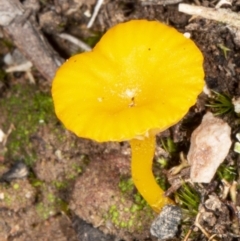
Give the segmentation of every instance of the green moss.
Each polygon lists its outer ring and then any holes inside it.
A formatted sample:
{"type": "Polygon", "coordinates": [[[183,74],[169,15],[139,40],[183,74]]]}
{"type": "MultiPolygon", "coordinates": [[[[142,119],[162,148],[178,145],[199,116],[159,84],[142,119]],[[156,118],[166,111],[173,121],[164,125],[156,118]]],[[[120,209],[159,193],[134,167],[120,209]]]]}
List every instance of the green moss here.
{"type": "Polygon", "coordinates": [[[140,206],[136,204],[133,204],[130,208],[130,212],[133,213],[134,213],[138,211],[142,209],[138,207],[140,206]]]}
{"type": "Polygon", "coordinates": [[[68,214],[69,212],[69,208],[68,203],[60,199],[58,201],[58,207],[60,211],[65,213],[68,214]]]}
{"type": "Polygon", "coordinates": [[[121,223],[120,221],[120,226],[121,228],[125,228],[128,227],[128,223],[122,221],[121,223]]]}
{"type": "Polygon", "coordinates": [[[50,203],[54,203],[56,201],[56,197],[51,193],[50,192],[47,196],[48,200],[50,203]]]}
{"type": "Polygon", "coordinates": [[[5,194],[4,199],[4,201],[8,207],[9,206],[11,205],[13,200],[11,198],[9,195],[5,194]]]}
{"type": "Polygon", "coordinates": [[[117,210],[117,209],[116,205],[112,205],[109,210],[109,212],[110,214],[117,210]]]}
{"type": "Polygon", "coordinates": [[[134,184],[132,179],[130,178],[127,179],[123,178],[122,178],[119,183],[118,186],[120,189],[122,193],[131,192],[134,188],[134,184]]]}
{"type": "Polygon", "coordinates": [[[127,224],[127,227],[130,228],[133,226],[133,220],[129,220],[127,224]]]}
{"type": "Polygon", "coordinates": [[[52,193],[47,193],[47,200],[44,202],[39,202],[36,206],[36,210],[39,216],[43,219],[47,219],[51,216],[59,212],[63,212],[67,213],[69,209],[68,208],[68,204],[61,199],[56,196],[52,193]]]}
{"type": "Polygon", "coordinates": [[[4,111],[6,117],[4,129],[8,130],[10,124],[13,124],[15,128],[10,135],[7,144],[7,151],[6,155],[12,159],[21,159],[23,155],[25,163],[31,165],[35,161],[36,157],[36,153],[34,153],[31,141],[31,137],[35,134],[40,126],[52,121],[52,122],[56,122],[56,118],[54,114],[53,107],[52,99],[49,93],[44,93],[39,91],[36,86],[26,85],[19,85],[12,86],[11,95],[4,98],[0,99],[0,111],[4,111]]]}
{"type": "Polygon", "coordinates": [[[13,189],[18,190],[19,189],[19,185],[20,184],[16,183],[13,185],[13,189]]]}
{"type": "Polygon", "coordinates": [[[45,220],[49,218],[51,214],[51,208],[45,205],[43,205],[45,204],[41,202],[36,205],[36,210],[38,214],[41,218],[45,220]]]}
{"type": "Polygon", "coordinates": [[[77,174],[81,174],[82,172],[82,167],[75,163],[71,165],[73,166],[72,167],[74,171],[76,171],[77,174]]]}
{"type": "Polygon", "coordinates": [[[51,183],[56,187],[56,188],[61,190],[62,189],[66,189],[67,188],[69,183],[66,181],[58,181],[56,180],[51,183]]]}
{"type": "Polygon", "coordinates": [[[115,204],[110,206],[108,212],[104,212],[103,216],[106,221],[109,220],[113,223],[116,228],[122,229],[126,229],[130,232],[139,232],[143,229],[142,222],[147,223],[151,222],[154,216],[153,210],[150,207],[138,192],[137,193],[131,178],[124,178],[122,177],[118,185],[121,192],[121,197],[114,200],[115,204]],[[132,198],[132,205],[127,201],[132,198]]]}
{"type": "Polygon", "coordinates": [[[121,213],[116,205],[112,205],[109,209],[109,211],[103,215],[103,216],[106,221],[109,220],[113,223],[116,228],[122,229],[126,229],[131,232],[141,231],[142,229],[142,221],[140,220],[145,220],[144,222],[148,223],[149,222],[153,219],[153,214],[151,215],[148,214],[153,211],[151,210],[147,211],[149,210],[145,206],[144,210],[143,207],[139,205],[135,204],[133,204],[130,208],[124,209],[121,213]]]}
{"type": "MultiPolygon", "coordinates": [[[[71,170],[68,170],[67,174],[66,172],[66,179],[72,181],[70,180],[75,180],[78,176],[82,174],[86,167],[89,163],[90,161],[87,155],[81,155],[80,159],[78,163],[73,163],[71,166],[71,170]]],[[[73,149],[75,147],[74,145],[73,149]]]]}
{"type": "Polygon", "coordinates": [[[44,182],[40,180],[35,178],[31,178],[30,180],[33,187],[40,187],[45,184],[44,183],[44,182]]]}
{"type": "Polygon", "coordinates": [[[129,208],[125,207],[124,210],[124,212],[129,212],[130,211],[129,208]]]}
{"type": "Polygon", "coordinates": [[[69,174],[65,177],[69,180],[75,180],[77,176],[76,174],[70,173],[72,174],[69,174]]]}
{"type": "Polygon", "coordinates": [[[158,158],[156,162],[159,164],[160,164],[161,168],[166,168],[168,164],[168,160],[165,158],[162,157],[158,158]]]}

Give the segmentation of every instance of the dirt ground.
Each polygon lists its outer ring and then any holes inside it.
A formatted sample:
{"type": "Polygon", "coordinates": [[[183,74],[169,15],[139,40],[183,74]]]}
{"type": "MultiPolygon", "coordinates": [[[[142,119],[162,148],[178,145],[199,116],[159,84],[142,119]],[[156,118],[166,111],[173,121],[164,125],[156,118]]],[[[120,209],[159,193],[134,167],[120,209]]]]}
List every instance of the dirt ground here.
{"type": "MultiPolygon", "coordinates": [[[[130,178],[130,148],[128,142],[100,144],[89,140],[79,138],[65,129],[55,115],[50,91],[51,87],[49,83],[33,65],[31,69],[32,78],[28,71],[5,72],[10,66],[27,62],[16,50],[14,42],[4,30],[0,28],[0,129],[7,135],[0,145],[0,241],[41,241],[45,240],[72,241],[144,241],[158,240],[150,234],[150,227],[156,215],[136,191],[130,178]],[[6,60],[10,55],[15,59],[10,64],[6,60]],[[19,163],[24,164],[19,172],[19,163]]],[[[191,38],[201,50],[204,56],[205,81],[208,88],[223,95],[229,105],[224,106],[226,113],[218,115],[231,126],[231,136],[233,143],[238,142],[235,136],[239,131],[240,118],[233,110],[231,99],[240,97],[240,45],[230,26],[220,22],[192,16],[178,12],[178,4],[167,4],[172,1],[152,1],[108,0],[103,3],[91,29],[86,27],[96,4],[96,0],[25,0],[23,4],[31,3],[36,9],[30,16],[56,52],[64,59],[82,51],[79,47],[65,39],[59,37],[59,33],[66,33],[77,38],[92,47],[95,45],[105,31],[115,24],[133,19],[157,20],[168,24],[183,33],[187,32],[191,34],[191,38]]],[[[210,184],[182,186],[178,191],[170,192],[172,197],[183,210],[184,216],[175,240],[193,241],[202,240],[222,240],[231,241],[240,240],[240,196],[237,191],[235,203],[228,195],[224,200],[221,195],[223,189],[222,178],[232,184],[234,180],[238,191],[240,184],[239,174],[240,160],[239,156],[232,147],[224,163],[210,184]],[[206,200],[216,202],[220,208],[205,212],[200,222],[201,228],[195,224],[198,212],[206,200]]],[[[205,106],[217,102],[217,95],[211,98],[202,92],[196,104],[182,121],[157,137],[158,146],[155,154],[154,173],[162,187],[169,188],[172,182],[167,171],[181,162],[179,156],[182,151],[186,155],[189,149],[191,133],[200,123],[203,115],[208,111],[215,113],[220,109],[205,106]],[[167,165],[163,166],[159,160],[167,160],[167,165]]],[[[181,2],[214,8],[219,1],[196,0],[181,2]]],[[[240,1],[233,1],[231,5],[226,4],[221,7],[235,13],[240,11],[240,1]]],[[[187,178],[190,170],[186,168],[181,178],[187,178]]]]}

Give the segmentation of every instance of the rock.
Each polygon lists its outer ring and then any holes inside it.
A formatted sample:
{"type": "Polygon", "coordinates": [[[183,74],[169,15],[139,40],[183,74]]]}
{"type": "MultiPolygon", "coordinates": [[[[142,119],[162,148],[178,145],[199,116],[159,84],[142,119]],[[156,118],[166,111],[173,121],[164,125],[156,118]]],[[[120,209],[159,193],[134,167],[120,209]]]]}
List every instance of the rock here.
{"type": "Polygon", "coordinates": [[[78,217],[76,215],[73,220],[73,227],[75,230],[77,234],[78,240],[85,241],[117,241],[117,237],[116,239],[114,236],[107,234],[105,234],[98,229],[93,227],[92,225],[87,223],[78,217]]]}
{"type": "Polygon", "coordinates": [[[187,156],[188,161],[191,166],[190,177],[193,182],[208,183],[211,181],[216,171],[219,166],[224,160],[228,153],[232,142],[230,138],[231,129],[229,125],[222,120],[214,116],[209,111],[203,118],[202,122],[198,128],[194,131],[191,137],[191,144],[189,152],[187,156]]]}
{"type": "Polygon", "coordinates": [[[11,169],[6,172],[0,177],[0,181],[10,182],[15,179],[22,179],[27,177],[29,173],[28,167],[22,162],[16,162],[11,168],[11,169]]]}
{"type": "Polygon", "coordinates": [[[182,216],[181,210],[180,207],[173,205],[168,205],[164,207],[159,215],[154,221],[151,226],[151,234],[161,240],[171,239],[174,238],[178,230],[178,226],[180,223],[182,216]]]}

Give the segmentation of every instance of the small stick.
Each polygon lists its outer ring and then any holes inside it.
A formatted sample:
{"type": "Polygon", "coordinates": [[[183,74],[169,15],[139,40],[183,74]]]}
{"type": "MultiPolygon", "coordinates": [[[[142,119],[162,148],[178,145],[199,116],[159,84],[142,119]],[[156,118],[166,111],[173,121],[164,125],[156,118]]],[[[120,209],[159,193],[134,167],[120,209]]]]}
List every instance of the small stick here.
{"type": "Polygon", "coordinates": [[[50,84],[54,76],[56,71],[63,61],[63,60],[53,49],[40,31],[38,27],[36,22],[28,18],[28,12],[23,6],[19,0],[0,0],[0,26],[2,26],[4,31],[11,39],[16,46],[22,53],[37,69],[41,73],[43,77],[48,80],[50,84]]]}
{"type": "Polygon", "coordinates": [[[220,0],[216,6],[215,7],[215,8],[219,8],[223,5],[226,4],[231,6],[232,4],[232,0],[220,0]]]}
{"type": "Polygon", "coordinates": [[[30,70],[26,71],[27,78],[29,79],[30,84],[36,84],[36,82],[30,70]]]}
{"type": "Polygon", "coordinates": [[[11,123],[9,129],[8,128],[7,135],[6,133],[4,137],[3,138],[3,142],[2,140],[3,144],[2,142],[3,147],[5,147],[7,142],[7,140],[12,131],[15,130],[15,126],[11,123]]]}
{"type": "Polygon", "coordinates": [[[178,10],[181,12],[191,15],[196,15],[207,19],[214,20],[225,23],[234,27],[239,28],[240,26],[240,16],[239,14],[226,9],[222,9],[210,8],[199,6],[195,6],[187,4],[181,3],[179,6],[178,10]]]}
{"type": "Polygon", "coordinates": [[[10,67],[5,70],[7,73],[14,72],[25,72],[31,69],[32,65],[33,66],[31,62],[29,61],[26,62],[22,64],[18,65],[17,65],[10,67]]]}
{"type": "Polygon", "coordinates": [[[103,4],[104,0],[98,0],[96,5],[95,6],[94,11],[90,20],[87,26],[87,28],[91,28],[95,20],[100,9],[102,4],[103,4]]]}
{"type": "Polygon", "coordinates": [[[224,201],[226,199],[229,193],[229,192],[231,185],[231,184],[224,179],[221,180],[221,181],[223,185],[223,192],[221,197],[224,201]]]}
{"type": "Polygon", "coordinates": [[[189,166],[189,164],[187,160],[184,156],[183,152],[180,152],[180,159],[181,163],[179,165],[175,166],[168,171],[171,175],[175,175],[179,173],[180,173],[181,170],[189,166]]]}
{"type": "Polygon", "coordinates": [[[26,72],[26,74],[31,84],[35,84],[36,82],[31,72],[31,69],[33,65],[30,61],[28,61],[21,64],[10,67],[5,70],[7,73],[14,72],[26,72]]]}
{"type": "Polygon", "coordinates": [[[141,3],[143,6],[148,5],[155,5],[153,4],[158,5],[164,5],[164,6],[172,4],[176,4],[183,1],[184,0],[141,0],[141,3]]]}
{"type": "Polygon", "coordinates": [[[85,51],[91,51],[91,47],[82,41],[73,36],[66,33],[65,33],[58,34],[59,37],[63,39],[67,40],[72,43],[79,47],[80,48],[85,51]]]}
{"type": "Polygon", "coordinates": [[[185,236],[183,241],[187,241],[192,232],[192,229],[189,229],[187,235],[185,236]]]}
{"type": "Polygon", "coordinates": [[[213,238],[217,236],[217,234],[214,234],[207,240],[210,241],[215,239],[213,238]]]}
{"type": "Polygon", "coordinates": [[[234,180],[230,188],[230,196],[233,203],[236,204],[237,200],[237,184],[239,184],[235,181],[234,180]]]}
{"type": "Polygon", "coordinates": [[[216,241],[218,240],[214,239],[215,235],[211,235],[200,225],[199,221],[201,214],[201,212],[199,212],[196,217],[194,225],[199,228],[204,235],[208,238],[208,240],[216,241]]]}

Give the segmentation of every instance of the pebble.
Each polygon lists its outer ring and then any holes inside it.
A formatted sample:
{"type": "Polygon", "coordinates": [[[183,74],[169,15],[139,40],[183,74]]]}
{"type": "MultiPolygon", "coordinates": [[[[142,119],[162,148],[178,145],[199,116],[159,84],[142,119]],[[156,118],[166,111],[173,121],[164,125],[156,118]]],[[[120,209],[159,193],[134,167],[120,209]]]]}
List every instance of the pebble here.
{"type": "Polygon", "coordinates": [[[28,167],[23,163],[21,162],[16,162],[11,168],[11,169],[6,172],[2,175],[0,179],[1,181],[10,182],[15,179],[21,179],[27,177],[29,173],[28,167]]]}
{"type": "Polygon", "coordinates": [[[226,122],[219,118],[215,117],[212,113],[208,112],[204,116],[200,125],[196,128],[192,134],[191,139],[191,143],[189,151],[187,158],[190,165],[191,165],[190,176],[192,182],[205,183],[209,183],[212,179],[215,174],[218,167],[224,160],[228,154],[232,143],[231,138],[231,128],[226,122]]]}
{"type": "Polygon", "coordinates": [[[4,195],[5,197],[4,193],[0,193],[0,200],[4,200],[4,195]]]}
{"type": "Polygon", "coordinates": [[[150,230],[151,234],[161,240],[164,240],[174,238],[178,230],[178,226],[180,223],[182,216],[181,210],[178,206],[174,205],[166,205],[162,210],[158,217],[155,219],[151,226],[150,230]]]}

